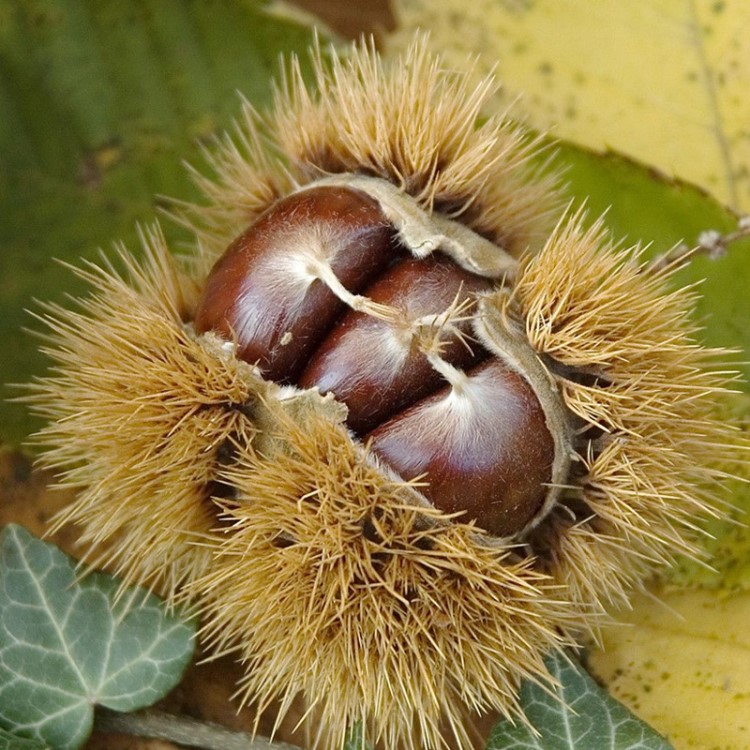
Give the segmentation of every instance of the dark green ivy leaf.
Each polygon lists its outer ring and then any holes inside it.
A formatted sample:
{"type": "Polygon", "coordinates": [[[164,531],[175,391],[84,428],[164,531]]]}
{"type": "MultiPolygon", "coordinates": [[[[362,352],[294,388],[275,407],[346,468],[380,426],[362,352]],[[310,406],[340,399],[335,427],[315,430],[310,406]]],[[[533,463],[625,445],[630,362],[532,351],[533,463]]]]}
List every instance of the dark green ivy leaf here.
{"type": "Polygon", "coordinates": [[[0,537],[0,727],[48,744],[58,750],[73,750],[83,744],[91,732],[96,704],[118,711],[131,711],[153,704],[178,684],[193,655],[196,623],[166,612],[161,600],[141,589],[130,589],[118,596],[119,582],[104,573],[92,573],[80,579],[75,561],[51,544],[39,540],[19,525],[8,525],[0,537]]]}
{"type": "Polygon", "coordinates": [[[551,675],[560,686],[550,693],[538,685],[528,682],[523,685],[521,692],[521,704],[528,720],[538,733],[522,723],[502,722],[494,727],[486,750],[674,750],[667,741],[611,697],[591,678],[573,657],[558,652],[548,658],[547,665],[551,675]]]}
{"type": "Polygon", "coordinates": [[[0,728],[0,750],[49,750],[46,744],[34,739],[22,738],[0,728]]]}

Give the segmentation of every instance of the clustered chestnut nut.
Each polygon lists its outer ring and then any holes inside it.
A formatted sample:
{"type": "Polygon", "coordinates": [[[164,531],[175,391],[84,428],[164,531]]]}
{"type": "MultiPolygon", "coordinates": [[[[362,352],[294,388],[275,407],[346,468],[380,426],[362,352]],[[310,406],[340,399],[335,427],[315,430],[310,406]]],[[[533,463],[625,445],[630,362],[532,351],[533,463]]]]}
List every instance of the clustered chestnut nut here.
{"type": "Polygon", "coordinates": [[[213,331],[236,343],[238,357],[257,366],[263,378],[331,394],[348,408],[347,425],[353,434],[404,480],[421,479],[420,491],[434,506],[497,536],[509,536],[526,528],[543,508],[552,476],[555,446],[543,409],[532,386],[522,374],[483,347],[472,328],[479,296],[494,289],[498,281],[467,270],[439,250],[419,259],[405,247],[375,198],[351,187],[326,185],[308,188],[277,201],[231,244],[208,277],[194,320],[197,333],[213,331]]]}

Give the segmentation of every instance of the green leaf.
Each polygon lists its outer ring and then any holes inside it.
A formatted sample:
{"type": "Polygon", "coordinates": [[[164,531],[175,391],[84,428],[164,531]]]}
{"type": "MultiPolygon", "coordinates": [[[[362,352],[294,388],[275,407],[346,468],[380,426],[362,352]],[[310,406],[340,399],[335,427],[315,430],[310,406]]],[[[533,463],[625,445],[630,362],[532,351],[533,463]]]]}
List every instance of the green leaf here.
{"type": "Polygon", "coordinates": [[[351,730],[343,749],[344,750],[371,750],[371,746],[367,744],[364,729],[362,723],[357,723],[351,730]]]}
{"type": "MultiPolygon", "coordinates": [[[[260,109],[270,104],[271,80],[279,70],[279,54],[306,50],[312,37],[309,28],[265,14],[261,3],[248,0],[168,0],[101,3],[84,0],[6,0],[0,4],[0,292],[0,439],[18,441],[35,428],[23,406],[4,402],[14,394],[4,384],[26,382],[47,367],[36,340],[21,329],[34,323],[24,309],[34,306],[34,299],[63,301],[67,293],[80,294],[85,286],[51,258],[77,263],[81,257],[95,259],[98,249],[120,239],[137,249],[136,222],[151,222],[159,205],[157,194],[189,199],[197,197],[182,162],[201,163],[200,147],[211,135],[228,127],[239,112],[238,90],[260,109]]],[[[167,224],[168,240],[178,244],[185,236],[167,224]]]]}
{"type": "MultiPolygon", "coordinates": [[[[559,144],[555,166],[564,170],[570,194],[579,204],[585,200],[591,220],[607,211],[607,223],[616,238],[622,238],[629,244],[641,243],[649,245],[646,257],[665,252],[680,242],[695,246],[701,233],[710,230],[725,234],[737,229],[737,216],[699,188],[664,176],[653,169],[611,152],[598,153],[565,143],[559,144]]],[[[681,285],[702,281],[696,317],[705,330],[703,338],[710,345],[750,351],[750,294],[750,240],[733,243],[724,256],[714,260],[698,256],[676,276],[676,282],[681,285]]],[[[744,376],[743,388],[750,390],[750,364],[745,357],[737,357],[735,366],[744,376]]]]}
{"type": "MultiPolygon", "coordinates": [[[[659,576],[669,589],[680,588],[688,589],[698,587],[719,591],[722,597],[733,592],[750,591],[750,535],[747,524],[750,513],[750,467],[743,460],[721,466],[732,476],[724,480],[720,496],[730,504],[726,512],[700,525],[705,532],[700,540],[704,557],[699,559],[684,557],[678,559],[677,564],[659,576]]],[[[723,418],[733,424],[744,425],[746,434],[750,420],[750,395],[743,393],[735,396],[730,408],[722,413],[723,418]]]]}
{"type": "Polygon", "coordinates": [[[111,576],[94,572],[78,581],[75,561],[51,544],[43,542],[18,525],[8,525],[3,531],[0,546],[0,724],[63,750],[80,747],[91,732],[95,704],[119,711],[130,711],[153,704],[178,683],[193,654],[195,624],[165,612],[159,599],[141,589],[130,589],[118,598],[119,582],[111,576]]]}
{"type": "Polygon", "coordinates": [[[530,682],[525,683],[521,690],[522,707],[531,725],[537,730],[537,734],[527,726],[519,723],[502,722],[493,729],[486,750],[670,750],[670,744],[606,693],[573,658],[558,652],[548,658],[547,663],[551,675],[559,684],[552,694],[540,686],[530,682]]]}
{"type": "Polygon", "coordinates": [[[48,745],[37,740],[19,737],[0,728],[0,750],[48,750],[48,745]]]}

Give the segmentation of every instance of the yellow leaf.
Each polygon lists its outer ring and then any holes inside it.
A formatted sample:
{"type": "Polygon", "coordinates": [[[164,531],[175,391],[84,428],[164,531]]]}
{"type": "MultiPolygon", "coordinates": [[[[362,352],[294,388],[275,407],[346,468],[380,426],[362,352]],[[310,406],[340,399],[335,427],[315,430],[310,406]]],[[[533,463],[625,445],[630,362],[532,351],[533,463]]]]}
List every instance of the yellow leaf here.
{"type": "Polygon", "coordinates": [[[592,651],[589,656],[589,664],[595,675],[605,683],[612,694],[648,723],[667,736],[677,750],[746,750],[750,745],[750,593],[742,593],[724,598],[717,597],[714,593],[701,590],[666,594],[658,599],[638,596],[631,611],[617,614],[618,624],[607,629],[603,636],[603,648],[592,651]]]}
{"type": "Polygon", "coordinates": [[[750,3],[740,0],[520,0],[440,0],[394,0],[401,28],[388,45],[401,48],[417,26],[431,31],[433,47],[441,50],[452,64],[466,66],[468,59],[477,54],[484,73],[497,64],[503,85],[503,107],[520,95],[519,111],[533,125],[554,135],[596,149],[608,147],[699,185],[736,210],[750,212],[750,3]]]}

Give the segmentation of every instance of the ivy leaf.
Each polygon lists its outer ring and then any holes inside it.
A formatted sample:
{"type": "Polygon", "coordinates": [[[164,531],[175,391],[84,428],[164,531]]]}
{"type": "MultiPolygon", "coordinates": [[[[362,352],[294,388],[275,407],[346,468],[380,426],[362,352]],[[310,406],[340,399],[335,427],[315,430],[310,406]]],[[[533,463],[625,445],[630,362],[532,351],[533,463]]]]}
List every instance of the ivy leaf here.
{"type": "Polygon", "coordinates": [[[119,582],[107,574],[93,573],[78,581],[75,561],[57,548],[34,537],[21,526],[11,525],[4,528],[0,542],[0,725],[61,750],[71,750],[81,746],[91,732],[95,704],[119,711],[132,711],[155,703],[177,684],[193,655],[195,624],[165,612],[159,599],[141,589],[131,589],[117,598],[119,582]]]}
{"type": "Polygon", "coordinates": [[[19,737],[0,728],[0,750],[48,750],[48,745],[37,740],[19,737]]]}
{"type": "Polygon", "coordinates": [[[352,727],[352,728],[344,746],[342,750],[372,750],[371,746],[366,743],[363,725],[358,723],[352,727]]]}
{"type": "Polygon", "coordinates": [[[548,657],[547,665],[551,675],[560,685],[551,693],[529,681],[521,688],[521,703],[528,720],[538,733],[522,724],[503,721],[493,729],[486,750],[672,750],[669,743],[601,689],[578,663],[564,654],[559,652],[548,657]]]}

